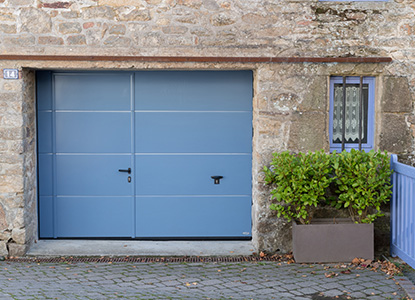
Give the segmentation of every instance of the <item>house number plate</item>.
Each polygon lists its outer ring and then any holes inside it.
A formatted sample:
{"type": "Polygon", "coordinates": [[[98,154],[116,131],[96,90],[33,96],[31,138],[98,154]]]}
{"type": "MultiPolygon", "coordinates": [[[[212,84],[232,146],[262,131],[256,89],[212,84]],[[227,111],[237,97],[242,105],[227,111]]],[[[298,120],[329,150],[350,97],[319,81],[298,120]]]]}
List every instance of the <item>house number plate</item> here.
{"type": "Polygon", "coordinates": [[[3,72],[3,78],[6,79],[18,79],[19,77],[19,73],[18,69],[4,69],[3,72]]]}

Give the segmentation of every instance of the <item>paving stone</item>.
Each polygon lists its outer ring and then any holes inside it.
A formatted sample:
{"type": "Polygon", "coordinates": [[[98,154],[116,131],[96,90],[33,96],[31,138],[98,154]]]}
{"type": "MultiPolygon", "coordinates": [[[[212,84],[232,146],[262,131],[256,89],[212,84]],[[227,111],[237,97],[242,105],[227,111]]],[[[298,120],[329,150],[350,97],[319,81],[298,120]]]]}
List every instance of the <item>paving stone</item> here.
{"type": "Polygon", "coordinates": [[[334,297],[339,296],[343,294],[343,292],[339,290],[333,289],[334,290],[329,290],[324,292],[324,295],[330,297],[334,297]]]}
{"type": "Polygon", "coordinates": [[[318,290],[311,288],[303,288],[299,290],[299,292],[300,290],[302,294],[310,294],[317,293],[318,291],[318,290]]]}
{"type": "Polygon", "coordinates": [[[364,292],[365,294],[371,296],[369,295],[374,295],[383,294],[384,292],[380,290],[372,288],[368,288],[370,289],[367,289],[361,292],[364,292]]]}
{"type": "Polygon", "coordinates": [[[361,285],[365,287],[369,287],[368,288],[377,286],[379,284],[376,282],[364,282],[359,285],[361,285]]]}
{"type": "Polygon", "coordinates": [[[341,289],[342,287],[342,285],[338,283],[334,282],[330,282],[332,283],[325,283],[321,285],[321,289],[322,288],[326,290],[337,289],[341,289]]]}
{"type": "Polygon", "coordinates": [[[371,297],[367,297],[366,299],[371,300],[383,300],[386,298],[383,296],[369,296],[371,297]]]}
{"type": "MultiPolygon", "coordinates": [[[[233,298],[242,299],[311,299],[311,295],[323,291],[326,296],[334,296],[344,295],[343,291],[347,291],[356,299],[362,299],[367,296],[361,292],[369,289],[356,283],[376,282],[376,286],[370,287],[375,296],[381,296],[386,292],[391,295],[391,299],[400,299],[402,292],[393,280],[389,280],[382,274],[375,274],[370,271],[361,273],[361,277],[357,279],[342,274],[337,277],[327,279],[323,274],[310,274],[302,271],[310,268],[293,264],[279,267],[274,263],[268,263],[258,264],[254,263],[222,264],[218,263],[192,264],[140,264],[126,263],[110,264],[73,264],[69,266],[60,264],[31,264],[29,269],[22,263],[0,263],[0,269],[8,268],[0,273],[0,280],[1,284],[0,297],[7,299],[23,299],[29,295],[33,298],[86,299],[105,299],[119,297],[129,299],[229,299],[233,298]],[[358,281],[362,278],[370,278],[370,280],[358,281]],[[307,278],[301,275],[307,273],[307,278]],[[240,269],[246,269],[243,273],[240,269]]],[[[319,269],[318,264],[313,269],[319,269]]]]}

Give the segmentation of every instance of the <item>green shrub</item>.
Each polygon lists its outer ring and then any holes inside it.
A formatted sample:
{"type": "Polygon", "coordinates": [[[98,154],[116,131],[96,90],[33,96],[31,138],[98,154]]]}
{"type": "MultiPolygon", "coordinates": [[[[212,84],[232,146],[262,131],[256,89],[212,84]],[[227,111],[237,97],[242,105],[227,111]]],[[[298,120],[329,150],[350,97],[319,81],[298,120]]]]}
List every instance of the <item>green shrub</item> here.
{"type": "Polygon", "coordinates": [[[272,204],[270,208],[277,211],[278,217],[282,216],[289,220],[294,219],[299,221],[303,224],[308,224],[311,218],[311,214],[313,207],[317,207],[320,201],[325,199],[324,196],[328,187],[334,178],[329,177],[333,170],[330,163],[329,155],[322,151],[313,153],[300,153],[297,155],[291,154],[287,151],[280,153],[274,153],[270,168],[264,167],[265,178],[266,184],[275,184],[275,188],[271,191],[272,197],[281,203],[272,204]]]}
{"type": "Polygon", "coordinates": [[[372,150],[368,152],[358,151],[353,149],[349,152],[344,151],[341,153],[332,155],[333,167],[335,174],[335,182],[337,199],[331,201],[331,205],[337,208],[347,208],[352,219],[358,223],[371,223],[378,217],[383,215],[380,210],[381,204],[386,203],[390,200],[391,193],[391,187],[390,178],[391,174],[389,157],[386,153],[376,152],[372,150]]]}
{"type": "Polygon", "coordinates": [[[313,210],[320,205],[330,204],[338,209],[343,208],[347,209],[353,221],[360,223],[372,223],[377,217],[382,216],[380,209],[381,204],[389,201],[391,193],[389,158],[386,153],[372,151],[368,152],[352,150],[347,152],[327,154],[322,151],[295,154],[291,154],[287,151],[273,154],[273,159],[269,168],[265,166],[263,170],[265,174],[265,183],[273,185],[271,196],[278,202],[271,204],[270,208],[277,211],[277,217],[284,217],[289,221],[293,219],[303,224],[308,224],[312,217],[313,210]],[[328,191],[331,184],[333,185],[336,195],[329,198],[328,191]]]}

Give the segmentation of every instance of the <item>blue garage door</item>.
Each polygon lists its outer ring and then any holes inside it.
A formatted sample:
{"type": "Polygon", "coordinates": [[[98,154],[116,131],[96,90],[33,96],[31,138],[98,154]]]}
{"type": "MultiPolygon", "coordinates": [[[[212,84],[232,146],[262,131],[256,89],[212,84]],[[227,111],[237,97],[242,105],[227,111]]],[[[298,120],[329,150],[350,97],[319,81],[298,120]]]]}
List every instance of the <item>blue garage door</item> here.
{"type": "Polygon", "coordinates": [[[76,73],[38,72],[38,141],[40,238],[76,237],[180,238],[193,237],[251,237],[252,87],[252,73],[248,71],[145,71],[126,73],[76,73]]]}

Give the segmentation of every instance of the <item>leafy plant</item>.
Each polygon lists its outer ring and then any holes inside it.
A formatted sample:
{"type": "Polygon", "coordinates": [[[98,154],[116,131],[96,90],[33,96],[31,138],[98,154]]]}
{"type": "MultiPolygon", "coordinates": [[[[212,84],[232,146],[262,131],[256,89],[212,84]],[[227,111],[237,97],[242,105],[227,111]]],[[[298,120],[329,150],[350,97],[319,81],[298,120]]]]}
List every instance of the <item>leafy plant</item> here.
{"type": "Polygon", "coordinates": [[[381,205],[389,201],[391,193],[389,158],[387,154],[373,151],[368,152],[353,150],[349,152],[327,154],[322,150],[314,153],[310,152],[306,153],[291,154],[287,151],[273,154],[273,159],[269,168],[265,166],[263,170],[265,174],[265,182],[274,186],[271,192],[272,198],[278,202],[271,204],[270,209],[277,211],[277,217],[284,217],[289,221],[294,219],[303,224],[309,224],[315,207],[328,203],[337,209],[346,208],[355,223],[371,223],[378,217],[383,215],[380,210],[381,205]],[[328,196],[328,191],[331,183],[336,193],[335,197],[328,196]]]}
{"type": "Polygon", "coordinates": [[[276,187],[271,191],[272,198],[280,202],[271,204],[270,208],[277,211],[278,217],[282,216],[289,220],[295,219],[304,224],[309,224],[313,207],[317,207],[320,201],[325,200],[324,196],[328,187],[333,180],[331,176],[333,170],[330,162],[329,155],[321,151],[313,153],[311,152],[307,153],[291,154],[288,151],[280,153],[274,153],[270,168],[266,167],[263,168],[265,175],[265,180],[267,184],[272,184],[276,187]]]}
{"type": "Polygon", "coordinates": [[[331,201],[331,205],[337,208],[347,208],[353,221],[357,223],[371,223],[378,217],[383,215],[380,210],[381,204],[389,202],[391,192],[391,188],[390,177],[392,172],[390,169],[389,158],[386,153],[376,152],[372,150],[368,152],[358,151],[353,149],[349,152],[344,151],[341,153],[332,155],[333,166],[335,177],[336,192],[338,195],[337,199],[331,201]]]}

